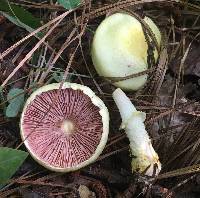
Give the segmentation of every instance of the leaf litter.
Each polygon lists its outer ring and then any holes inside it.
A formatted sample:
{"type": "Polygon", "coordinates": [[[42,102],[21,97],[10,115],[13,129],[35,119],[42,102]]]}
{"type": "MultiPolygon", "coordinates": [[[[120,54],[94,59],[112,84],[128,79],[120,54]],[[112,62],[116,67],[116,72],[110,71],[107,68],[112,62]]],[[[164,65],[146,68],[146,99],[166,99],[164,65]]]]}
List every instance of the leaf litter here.
{"type": "MultiPolygon", "coordinates": [[[[48,171],[38,165],[30,158],[26,160],[7,185],[0,189],[0,197],[22,196],[27,197],[31,196],[40,197],[81,197],[80,193],[93,197],[179,197],[183,196],[198,197],[200,184],[199,180],[200,164],[200,103],[199,98],[200,94],[199,31],[200,21],[199,17],[200,5],[198,1],[184,2],[186,1],[148,0],[135,1],[131,0],[124,0],[120,1],[108,0],[93,1],[85,0],[73,10],[67,11],[57,4],[39,1],[18,1],[17,5],[29,10],[38,18],[42,19],[42,26],[29,34],[23,27],[15,26],[1,15],[0,22],[0,29],[6,27],[2,33],[0,30],[1,54],[0,72],[5,75],[0,77],[2,88],[1,94],[0,119],[0,146],[24,149],[23,144],[19,136],[19,114],[14,118],[5,115],[5,104],[9,105],[10,101],[5,99],[12,89],[21,88],[26,97],[36,88],[51,82],[68,80],[88,86],[96,92],[104,101],[109,108],[111,117],[110,136],[105,150],[96,163],[77,172],[73,173],[59,174],[48,171]],[[128,94],[139,110],[144,110],[147,114],[146,125],[154,146],[160,157],[164,168],[158,178],[153,179],[131,174],[130,167],[130,160],[127,140],[124,133],[119,131],[120,117],[111,95],[114,88],[109,81],[98,76],[92,65],[90,54],[90,47],[94,31],[105,16],[121,9],[128,9],[140,16],[146,15],[152,18],[159,26],[162,32],[164,40],[158,64],[153,66],[149,72],[149,79],[144,89],[137,92],[128,94]],[[42,32],[43,38],[38,38],[37,32],[42,32]]],[[[16,3],[14,0],[9,2],[16,3]]]]}

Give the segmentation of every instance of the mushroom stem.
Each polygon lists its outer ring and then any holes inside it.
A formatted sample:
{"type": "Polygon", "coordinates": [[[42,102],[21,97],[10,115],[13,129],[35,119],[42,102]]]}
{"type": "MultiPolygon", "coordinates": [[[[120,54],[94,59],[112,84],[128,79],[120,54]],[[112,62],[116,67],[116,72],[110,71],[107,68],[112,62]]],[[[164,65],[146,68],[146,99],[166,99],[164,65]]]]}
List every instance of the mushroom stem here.
{"type": "Polygon", "coordinates": [[[132,157],[132,161],[131,163],[132,167],[132,171],[135,172],[143,173],[146,175],[151,176],[156,175],[160,172],[161,168],[161,165],[159,161],[159,158],[152,146],[151,141],[147,132],[145,128],[144,122],[147,115],[143,112],[137,111],[136,109],[130,100],[120,88],[117,88],[113,93],[113,98],[119,110],[122,119],[122,123],[121,128],[125,129],[125,131],[130,142],[130,149],[132,157]]]}
{"type": "Polygon", "coordinates": [[[70,135],[73,134],[74,130],[74,125],[72,121],[68,120],[64,120],[61,125],[61,129],[63,130],[66,135],[70,135]]]}
{"type": "Polygon", "coordinates": [[[120,113],[122,120],[122,122],[125,122],[126,121],[131,117],[132,113],[137,111],[135,107],[132,104],[130,100],[120,88],[116,89],[113,93],[113,98],[118,108],[119,110],[120,108],[120,113]]]}

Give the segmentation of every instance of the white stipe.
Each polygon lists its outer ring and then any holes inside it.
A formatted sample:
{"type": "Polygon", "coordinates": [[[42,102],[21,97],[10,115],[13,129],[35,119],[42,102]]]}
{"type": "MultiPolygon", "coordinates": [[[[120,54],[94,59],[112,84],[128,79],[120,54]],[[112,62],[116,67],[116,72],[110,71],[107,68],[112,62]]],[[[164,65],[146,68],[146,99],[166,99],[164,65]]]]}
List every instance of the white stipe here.
{"type": "Polygon", "coordinates": [[[122,122],[125,122],[132,116],[133,112],[137,111],[133,104],[132,104],[130,100],[123,91],[119,88],[117,88],[113,93],[113,98],[119,110],[122,120],[122,122]]]}

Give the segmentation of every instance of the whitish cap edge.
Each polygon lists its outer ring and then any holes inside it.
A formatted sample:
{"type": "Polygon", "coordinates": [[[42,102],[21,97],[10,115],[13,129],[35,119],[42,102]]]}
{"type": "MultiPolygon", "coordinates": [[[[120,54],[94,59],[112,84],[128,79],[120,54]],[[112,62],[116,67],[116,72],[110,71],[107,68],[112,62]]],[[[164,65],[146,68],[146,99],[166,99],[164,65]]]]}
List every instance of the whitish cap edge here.
{"type": "Polygon", "coordinates": [[[41,93],[56,89],[59,89],[60,85],[60,83],[55,83],[47,85],[44,86],[39,88],[34,92],[31,95],[27,100],[25,105],[23,109],[20,121],[20,131],[22,139],[23,140],[26,147],[32,157],[40,164],[46,168],[53,171],[62,172],[68,172],[77,170],[90,164],[94,162],[99,156],[102,152],[106,144],[108,138],[109,128],[109,113],[107,108],[102,100],[97,96],[95,94],[89,87],[82,85],[74,83],[65,82],[62,87],[61,89],[71,88],[74,90],[82,90],[84,94],[85,94],[90,97],[91,100],[94,105],[100,108],[99,112],[102,117],[103,129],[103,131],[101,139],[99,144],[96,149],[95,153],[87,160],[74,167],[62,168],[51,166],[42,161],[38,158],[32,153],[27,141],[26,142],[25,138],[22,125],[25,111],[27,107],[36,97],[36,96],[41,94],[41,93]]]}

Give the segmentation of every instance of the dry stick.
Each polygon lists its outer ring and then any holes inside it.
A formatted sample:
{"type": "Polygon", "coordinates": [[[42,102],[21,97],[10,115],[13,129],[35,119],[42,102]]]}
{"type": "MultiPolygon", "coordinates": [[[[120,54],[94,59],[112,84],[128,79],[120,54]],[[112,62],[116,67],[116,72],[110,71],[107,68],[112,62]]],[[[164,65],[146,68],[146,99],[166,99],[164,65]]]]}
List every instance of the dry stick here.
{"type": "Polygon", "coordinates": [[[195,164],[197,165],[194,165],[182,168],[176,170],[170,171],[166,173],[161,174],[156,178],[158,179],[162,179],[172,177],[179,176],[187,174],[196,173],[200,171],[200,164],[195,164]]]}
{"type": "MultiPolygon", "coordinates": [[[[46,67],[49,68],[50,67],[55,54],[55,51],[53,51],[48,61],[46,64],[46,67]]],[[[45,72],[44,72],[41,74],[41,76],[38,82],[39,85],[41,85],[43,83],[43,80],[41,79],[46,78],[46,76],[44,76],[45,75],[45,72]]],[[[48,69],[47,69],[48,70],[48,69]]],[[[45,71],[45,70],[44,70],[45,71]]]]}
{"type": "Polygon", "coordinates": [[[91,11],[90,16],[91,18],[95,18],[102,15],[106,14],[109,9],[109,11],[114,10],[123,9],[123,8],[135,5],[147,3],[158,2],[173,3],[177,3],[180,1],[178,0],[124,0],[126,1],[122,1],[115,3],[114,3],[110,5],[105,6],[101,8],[97,9],[93,11],[91,11]]]}
{"type": "Polygon", "coordinates": [[[71,56],[65,71],[63,77],[63,78],[60,84],[59,91],[61,89],[66,79],[69,72],[69,70],[71,66],[73,60],[75,56],[75,54],[79,46],[78,44],[72,55],[71,56]]]}
{"type": "MultiPolygon", "coordinates": [[[[5,191],[4,189],[2,193],[0,193],[0,196],[1,198],[6,197],[13,193],[21,188],[26,188],[30,186],[30,184],[28,185],[26,185],[19,187],[9,190],[7,190],[5,191]]],[[[34,180],[34,182],[42,182],[42,181],[51,179],[63,174],[64,173],[54,173],[56,174],[52,174],[45,176],[44,176],[38,179],[34,180]]],[[[26,179],[36,175],[40,173],[41,172],[25,177],[23,177],[22,180],[23,182],[26,179]]],[[[11,184],[18,183],[16,182],[20,180],[20,178],[18,179],[10,180],[11,182],[11,184]]],[[[1,192],[1,189],[0,191],[1,192]]]]}
{"type": "Polygon", "coordinates": [[[12,63],[16,63],[14,62],[17,61],[17,60],[22,53],[25,48],[28,44],[28,42],[24,44],[19,50],[12,60],[12,63]]]}
{"type": "Polygon", "coordinates": [[[13,189],[8,190],[4,192],[3,191],[2,193],[0,189],[0,196],[2,198],[6,198],[11,194],[12,194],[18,190],[22,188],[26,188],[30,186],[31,185],[26,185],[18,187],[17,187],[13,189]]]}
{"type": "Polygon", "coordinates": [[[32,177],[42,173],[43,172],[39,172],[31,175],[27,175],[23,176],[25,175],[19,177],[18,179],[11,179],[9,180],[9,184],[4,187],[1,189],[0,188],[0,192],[3,192],[1,193],[0,193],[0,197],[3,197],[2,193],[7,195],[5,196],[7,197],[8,196],[10,191],[12,192],[10,194],[14,192],[11,190],[16,190],[20,187],[9,190],[5,190],[8,188],[13,184],[14,184],[16,180],[23,179],[30,179],[32,177]]]}
{"type": "Polygon", "coordinates": [[[66,16],[64,16],[59,20],[58,21],[54,26],[53,24],[53,26],[46,34],[34,47],[25,57],[18,65],[13,71],[2,84],[1,86],[4,87],[6,84],[14,75],[24,64],[32,55],[39,47],[52,32],[58,25],[63,19],[66,16]]]}
{"type": "MultiPolygon", "coordinates": [[[[35,180],[36,181],[20,180],[16,180],[15,184],[16,183],[21,184],[28,184],[24,186],[23,187],[24,188],[26,188],[30,186],[31,185],[35,185],[46,186],[57,187],[61,187],[67,189],[70,187],[68,186],[62,185],[54,183],[43,182],[35,180]]],[[[6,197],[11,194],[15,192],[17,190],[21,188],[21,187],[17,187],[17,188],[0,193],[1,198],[6,197]]]]}
{"type": "Polygon", "coordinates": [[[34,185],[47,186],[58,187],[69,188],[67,187],[66,186],[54,183],[40,182],[36,180],[36,181],[21,180],[16,180],[16,183],[21,184],[27,184],[34,185]]]}
{"type": "Polygon", "coordinates": [[[126,146],[126,147],[113,151],[109,153],[103,155],[98,158],[95,162],[100,161],[108,157],[110,157],[110,156],[118,153],[129,149],[129,146],[126,146]]]}
{"type": "Polygon", "coordinates": [[[0,189],[0,193],[1,191],[5,192],[6,190],[6,189],[10,188],[14,183],[15,185],[15,181],[21,179],[30,179],[30,178],[38,175],[42,173],[43,172],[45,171],[37,172],[39,173],[30,174],[31,172],[31,170],[27,172],[18,178],[16,179],[12,179],[8,180],[9,184],[8,184],[2,188],[0,189]]]}
{"type": "MultiPolygon", "coordinates": [[[[31,5],[36,5],[40,6],[44,5],[45,3],[40,2],[42,3],[32,2],[29,0],[18,0],[18,2],[22,3],[33,4],[31,5]]],[[[49,5],[50,6],[52,5],[50,4],[51,5],[48,4],[45,5],[49,5]]],[[[13,4],[15,3],[13,2],[12,2],[13,4]]]]}
{"type": "MultiPolygon", "coordinates": [[[[50,192],[48,194],[49,197],[57,197],[58,196],[58,197],[63,197],[64,195],[66,195],[65,197],[67,197],[67,194],[69,197],[72,197],[72,196],[70,196],[71,192],[68,191],[65,191],[65,192],[50,192]],[[63,195],[63,196],[62,196],[63,195]]],[[[74,190],[77,191],[77,189],[72,189],[74,190]]]]}
{"type": "Polygon", "coordinates": [[[43,67],[45,62],[45,59],[47,51],[47,44],[40,54],[39,58],[37,62],[37,69],[35,73],[35,75],[34,82],[38,82],[37,81],[42,72],[43,67]]]}
{"type": "MultiPolygon", "coordinates": [[[[117,133],[117,134],[110,137],[108,141],[110,144],[113,140],[114,142],[117,138],[121,137],[122,133],[117,133]]],[[[107,147],[109,145],[108,143],[107,147]]]]}
{"type": "MultiPolygon", "coordinates": [[[[75,13],[74,15],[74,19],[75,25],[79,26],[78,25],[80,26],[81,33],[79,34],[82,35],[86,28],[89,20],[89,16],[86,11],[88,10],[88,13],[90,13],[91,6],[91,2],[92,1],[88,0],[83,1],[85,2],[83,11],[81,17],[79,17],[77,18],[75,13]],[[86,20],[85,22],[83,21],[86,20]]],[[[82,50],[82,46],[80,42],[82,37],[80,35],[79,37],[79,42],[80,50],[82,50]]],[[[80,75],[78,75],[78,78],[82,85],[83,84],[84,84],[82,80],[80,75]]],[[[75,69],[71,68],[73,69],[75,73],[77,73],[75,69]]],[[[91,76],[88,77],[92,78],[91,76]]],[[[84,57],[83,58],[84,60],[84,57]]]]}
{"type": "Polygon", "coordinates": [[[46,59],[45,58],[47,53],[47,49],[48,49],[47,45],[46,45],[40,54],[39,59],[38,57],[38,61],[36,67],[41,69],[43,69],[39,67],[43,67],[44,63],[45,65],[45,61],[46,59]]]}
{"type": "Polygon", "coordinates": [[[30,5],[21,3],[13,2],[12,3],[13,5],[17,5],[30,8],[46,9],[52,10],[63,11],[67,10],[63,7],[59,5],[53,5],[45,4],[37,3],[29,2],[31,3],[30,5]]]}
{"type": "Polygon", "coordinates": [[[157,85],[155,94],[158,95],[159,92],[161,87],[164,80],[165,75],[167,70],[168,58],[167,49],[165,48],[163,48],[161,52],[158,64],[158,69],[159,69],[161,65],[161,69],[164,69],[160,71],[164,72],[161,74],[162,75],[157,85]]]}
{"type": "Polygon", "coordinates": [[[90,71],[89,67],[85,58],[85,56],[83,52],[82,46],[82,42],[83,41],[79,40],[81,52],[83,59],[83,60],[85,64],[85,66],[94,83],[97,88],[99,92],[99,93],[103,95],[103,91],[101,89],[98,85],[98,84],[94,78],[91,71],[90,71]]]}
{"type": "MultiPolygon", "coordinates": [[[[187,155],[189,155],[189,151],[195,146],[196,142],[193,143],[193,142],[190,144],[185,148],[182,148],[180,152],[177,154],[175,153],[172,157],[168,156],[168,158],[165,163],[165,166],[168,166],[170,164],[179,157],[180,159],[180,155],[181,156],[185,155],[183,154],[187,152],[187,155]]],[[[178,145],[180,141],[181,143],[182,141],[182,139],[185,133],[191,128],[192,128],[192,125],[193,127],[195,123],[198,118],[195,118],[194,121],[190,122],[188,125],[187,124],[185,128],[184,126],[182,133],[180,133],[180,134],[174,145],[178,145]]],[[[171,151],[174,150],[172,146],[171,151]]]]}
{"type": "MultiPolygon", "coordinates": [[[[53,179],[51,178],[56,178],[56,177],[61,175],[65,173],[52,173],[54,174],[50,174],[42,177],[33,181],[35,183],[33,184],[40,185],[40,182],[44,182],[46,180],[53,179]]],[[[26,179],[34,176],[40,173],[41,172],[34,174],[32,175],[17,179],[12,179],[10,180],[11,184],[18,183],[23,183],[23,184],[27,182],[28,181],[24,179],[26,179]],[[26,182],[23,182],[24,180],[26,182]],[[21,180],[22,182],[20,182],[21,180]]],[[[18,187],[10,190],[8,190],[1,192],[1,189],[0,192],[0,196],[1,198],[6,197],[11,194],[20,189],[20,188],[21,187],[18,187]]],[[[30,184],[28,185],[22,186],[21,188],[25,188],[29,187],[30,186],[32,181],[30,180],[29,179],[30,184]]],[[[62,185],[61,187],[63,187],[62,185]]]]}
{"type": "Polygon", "coordinates": [[[183,156],[183,154],[189,151],[194,145],[195,144],[192,144],[190,145],[185,148],[180,152],[171,158],[165,163],[164,164],[165,167],[169,166],[169,164],[170,164],[174,161],[179,157],[180,159],[180,156],[183,156]]]}
{"type": "Polygon", "coordinates": [[[194,175],[193,175],[190,177],[182,181],[175,186],[170,189],[170,191],[173,191],[181,186],[185,184],[196,177],[198,175],[196,174],[194,175]]]}
{"type": "Polygon", "coordinates": [[[88,23],[90,16],[89,17],[91,10],[91,0],[85,0],[84,8],[82,14],[81,18],[82,16],[81,24],[81,30],[83,30],[85,26],[84,21],[84,16],[87,20],[87,24],[88,23]],[[86,11],[88,10],[88,15],[86,11]]]}
{"type": "MultiPolygon", "coordinates": [[[[61,89],[66,79],[69,72],[69,70],[71,66],[73,60],[75,56],[75,54],[79,46],[79,43],[71,56],[65,71],[63,77],[63,78],[60,85],[59,90],[61,89]]],[[[82,31],[81,32],[76,38],[79,38],[79,41],[81,37],[85,31],[86,27],[87,24],[86,23],[82,31]]],[[[74,29],[75,31],[77,30],[75,29],[74,29]]]]}
{"type": "MultiPolygon", "coordinates": [[[[42,172],[40,172],[30,175],[23,177],[25,176],[16,179],[12,179],[10,180],[10,184],[20,183],[20,181],[28,181],[25,179],[29,179],[30,183],[31,182],[33,181],[34,183],[45,182],[47,180],[49,180],[55,178],[64,174],[65,173],[54,173],[47,175],[41,177],[35,180],[30,180],[30,178],[37,175],[42,173],[43,172],[44,172],[43,170],[42,172]]],[[[1,198],[1,193],[0,196],[1,198]]]]}
{"type": "MultiPolygon", "coordinates": [[[[121,140],[123,140],[126,136],[126,134],[124,133],[121,134],[116,136],[114,140],[110,140],[110,143],[107,144],[106,147],[107,148],[116,143],[120,141],[121,140]]],[[[113,138],[114,138],[114,137],[113,136],[113,138]]]]}
{"type": "Polygon", "coordinates": [[[152,118],[145,122],[146,124],[150,124],[159,119],[167,115],[171,114],[171,113],[176,111],[175,107],[174,109],[170,109],[159,114],[159,115],[152,118]]]}
{"type": "Polygon", "coordinates": [[[43,73],[40,78],[39,83],[40,84],[42,84],[44,80],[53,67],[56,62],[61,55],[62,53],[69,44],[74,41],[77,37],[75,37],[75,38],[71,40],[72,37],[75,33],[76,29],[74,29],[70,34],[66,41],[65,42],[62,46],[61,48],[56,55],[52,61],[49,65],[49,66],[46,72],[43,72],[43,73]]]}
{"type": "Polygon", "coordinates": [[[132,74],[125,77],[106,77],[100,76],[109,82],[112,83],[118,82],[129,79],[141,76],[147,74],[151,73],[156,70],[154,69],[156,68],[150,68],[152,69],[148,69],[144,71],[132,74]]]}

